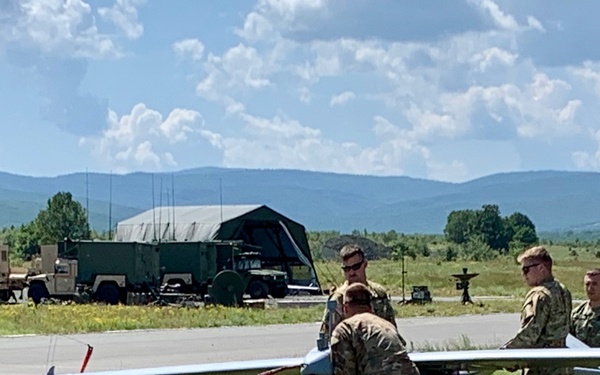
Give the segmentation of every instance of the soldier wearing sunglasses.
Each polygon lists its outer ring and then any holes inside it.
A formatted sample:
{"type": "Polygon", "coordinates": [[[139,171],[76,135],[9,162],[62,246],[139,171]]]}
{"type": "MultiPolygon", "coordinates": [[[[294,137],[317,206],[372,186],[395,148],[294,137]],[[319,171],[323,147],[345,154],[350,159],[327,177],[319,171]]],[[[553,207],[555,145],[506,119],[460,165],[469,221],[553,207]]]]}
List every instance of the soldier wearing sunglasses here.
{"type": "MultiPolygon", "coordinates": [[[[368,263],[363,250],[358,244],[350,244],[344,246],[340,251],[340,256],[342,260],[342,270],[346,281],[330,295],[329,299],[337,302],[336,312],[333,315],[333,330],[343,319],[343,312],[342,310],[344,293],[348,286],[354,283],[361,283],[367,286],[372,294],[371,303],[374,314],[390,322],[396,328],[395,313],[387,292],[384,287],[376,283],[367,280],[366,273],[366,268],[368,263]]],[[[329,314],[327,310],[325,310],[320,332],[329,333],[329,314]]]]}
{"type": "Polygon", "coordinates": [[[596,268],[587,272],[584,277],[584,286],[588,300],[577,307],[573,309],[571,316],[571,326],[570,333],[591,347],[600,347],[600,269],[596,268]]]}
{"type": "MultiPolygon", "coordinates": [[[[525,281],[531,288],[526,297],[521,312],[521,327],[514,338],[505,344],[502,348],[557,348],[566,347],[566,338],[569,332],[572,307],[571,295],[564,285],[554,278],[552,272],[552,259],[546,249],[540,245],[529,249],[519,256],[517,260],[521,265],[521,270],[525,281]]],[[[570,374],[572,369],[564,368],[549,369],[541,368],[539,369],[528,369],[527,374],[570,374]]]]}

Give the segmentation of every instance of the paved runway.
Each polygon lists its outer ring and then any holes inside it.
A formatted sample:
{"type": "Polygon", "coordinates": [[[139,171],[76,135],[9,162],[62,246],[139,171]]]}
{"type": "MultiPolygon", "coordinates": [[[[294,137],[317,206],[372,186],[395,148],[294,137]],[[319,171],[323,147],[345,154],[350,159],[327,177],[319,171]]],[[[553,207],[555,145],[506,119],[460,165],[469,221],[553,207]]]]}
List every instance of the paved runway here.
{"type": "MultiPolygon", "coordinates": [[[[25,336],[0,338],[0,366],[2,374],[44,375],[51,364],[56,365],[58,373],[78,373],[89,343],[95,349],[86,371],[109,370],[244,360],[303,356],[311,348],[315,346],[318,328],[317,322],[311,324],[280,325],[253,327],[233,327],[202,329],[157,330],[116,332],[62,336],[25,336]]],[[[483,315],[437,318],[407,318],[398,320],[399,331],[416,348],[459,340],[463,334],[475,345],[497,345],[509,339],[518,329],[518,314],[493,314],[483,315]]]]}

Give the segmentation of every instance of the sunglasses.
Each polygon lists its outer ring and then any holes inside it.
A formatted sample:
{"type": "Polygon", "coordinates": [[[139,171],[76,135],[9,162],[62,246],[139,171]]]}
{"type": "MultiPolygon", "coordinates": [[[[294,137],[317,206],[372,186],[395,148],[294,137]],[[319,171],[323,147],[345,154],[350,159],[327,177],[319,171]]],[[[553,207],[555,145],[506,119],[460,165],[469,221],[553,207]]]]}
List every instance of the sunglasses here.
{"type": "Polygon", "coordinates": [[[537,264],[533,264],[526,266],[521,267],[522,273],[525,275],[527,275],[532,267],[535,267],[541,264],[542,263],[535,263],[537,264]]]}
{"type": "Polygon", "coordinates": [[[348,272],[352,270],[355,271],[359,270],[362,266],[364,262],[364,259],[352,265],[342,265],[341,267],[344,272],[348,272]]]}

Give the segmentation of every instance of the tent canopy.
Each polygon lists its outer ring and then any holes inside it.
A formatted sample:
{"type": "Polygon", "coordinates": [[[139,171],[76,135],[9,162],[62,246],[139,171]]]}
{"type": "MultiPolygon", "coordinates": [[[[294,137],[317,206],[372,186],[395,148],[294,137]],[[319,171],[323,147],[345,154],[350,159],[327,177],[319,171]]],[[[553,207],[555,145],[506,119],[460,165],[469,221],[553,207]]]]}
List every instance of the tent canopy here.
{"type": "Polygon", "coordinates": [[[287,272],[292,283],[319,286],[309,248],[304,226],[278,213],[265,205],[219,205],[214,206],[184,206],[158,207],[141,213],[118,223],[114,237],[114,241],[133,242],[150,242],[181,241],[196,242],[226,240],[241,240],[245,243],[257,247],[266,266],[278,266],[287,272]],[[308,267],[309,271],[307,275],[300,277],[301,272],[294,272],[296,267],[308,267]]]}

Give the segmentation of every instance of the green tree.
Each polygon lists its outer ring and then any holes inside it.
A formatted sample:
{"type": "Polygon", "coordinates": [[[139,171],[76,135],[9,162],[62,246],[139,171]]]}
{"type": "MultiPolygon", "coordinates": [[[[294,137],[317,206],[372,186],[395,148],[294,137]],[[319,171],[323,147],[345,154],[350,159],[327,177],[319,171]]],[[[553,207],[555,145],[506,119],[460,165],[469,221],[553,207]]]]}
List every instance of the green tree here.
{"type": "Polygon", "coordinates": [[[511,242],[515,242],[523,244],[525,246],[531,245],[539,243],[539,239],[536,232],[535,226],[531,220],[525,215],[519,212],[516,212],[504,219],[506,231],[509,236],[511,242]]]}
{"type": "Polygon", "coordinates": [[[9,247],[11,249],[10,254],[13,260],[18,258],[26,260],[30,258],[34,254],[38,253],[39,249],[35,235],[32,223],[24,224],[19,228],[12,227],[7,231],[3,240],[9,247]]]}
{"type": "Polygon", "coordinates": [[[79,239],[90,239],[91,233],[85,210],[79,202],[75,201],[70,192],[59,192],[49,199],[46,208],[39,213],[33,222],[35,236],[39,244],[53,244],[66,238],[79,239]]]}
{"type": "Polygon", "coordinates": [[[447,223],[444,229],[445,236],[448,241],[458,244],[462,244],[468,241],[469,237],[473,234],[474,230],[477,225],[477,212],[473,210],[460,210],[456,211],[452,211],[447,218],[447,223]]]}
{"type": "Polygon", "coordinates": [[[492,205],[488,204],[482,206],[482,210],[477,212],[477,233],[483,236],[483,240],[490,248],[498,250],[508,250],[508,247],[510,240],[506,234],[502,218],[501,219],[499,208],[497,205],[492,205]]]}

